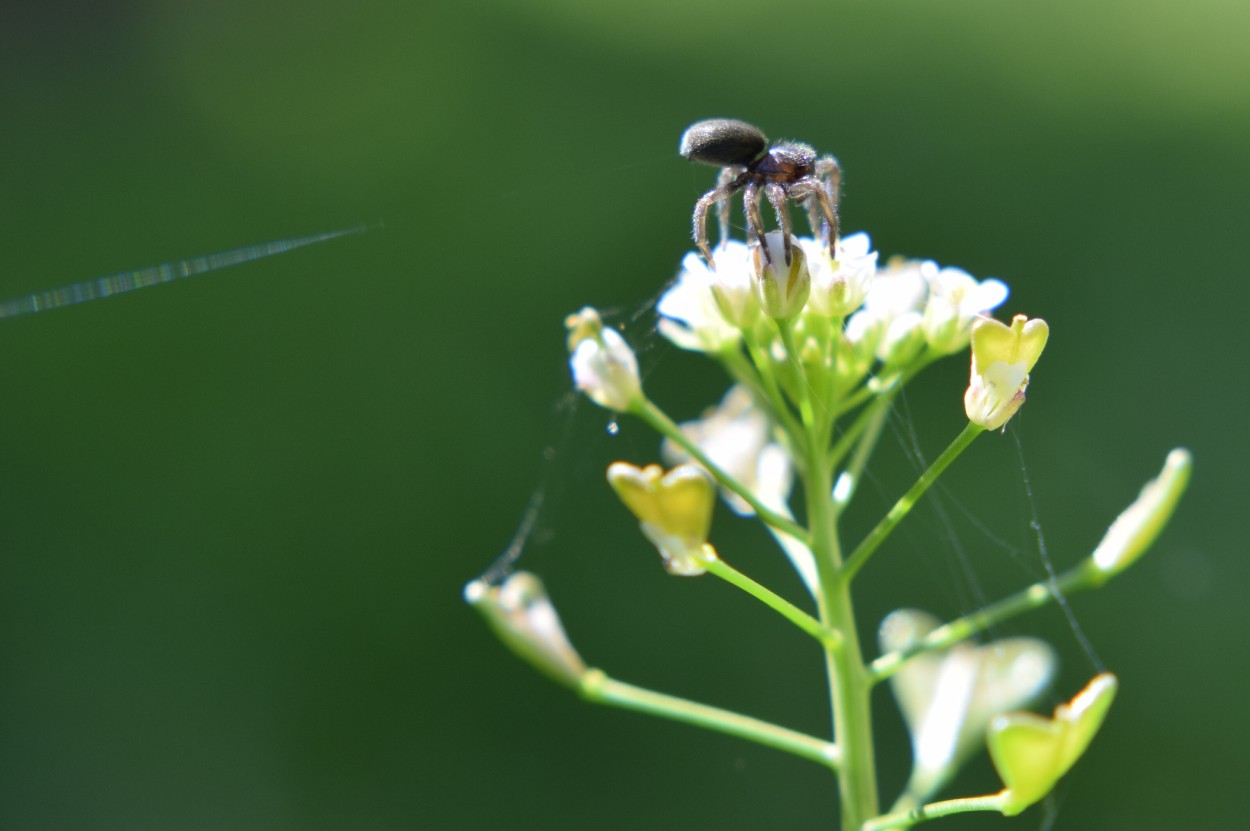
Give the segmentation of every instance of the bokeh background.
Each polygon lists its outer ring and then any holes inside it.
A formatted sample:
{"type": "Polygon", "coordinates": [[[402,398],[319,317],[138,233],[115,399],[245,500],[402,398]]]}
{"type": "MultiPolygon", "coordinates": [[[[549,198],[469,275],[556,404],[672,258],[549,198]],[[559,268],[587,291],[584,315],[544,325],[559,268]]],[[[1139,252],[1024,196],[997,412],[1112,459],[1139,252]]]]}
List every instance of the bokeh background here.
{"type": "MultiPolygon", "coordinates": [[[[865,638],[889,609],[907,604],[952,617],[1043,573],[1030,521],[1035,511],[1058,569],[1077,561],[1178,443],[1195,452],[1195,482],[1174,524],[1146,561],[1100,592],[1071,599],[1080,629],[1124,687],[1102,736],[1050,805],[1012,823],[1068,829],[1238,827],[1246,810],[1233,796],[1245,767],[1249,559],[1245,555],[1247,352],[1243,334],[1250,204],[1250,6],[1230,0],[791,2],[258,2],[5,3],[0,12],[0,293],[6,296],[230,247],[368,223],[369,232],[157,290],[0,323],[0,826],[7,829],[832,828],[837,805],[831,781],[812,765],[729,739],[580,703],[501,650],[459,593],[505,547],[537,482],[548,482],[549,508],[521,564],[543,575],[582,654],[622,678],[821,732],[827,725],[818,658],[805,640],[721,584],[670,579],[600,481],[609,459],[653,460],[654,438],[585,405],[568,419],[561,316],[587,303],[628,312],[651,299],[688,249],[688,212],[713,175],[675,157],[679,132],[696,118],[734,115],[837,154],[846,168],[845,227],[870,230],[881,253],[925,256],[1009,281],[1014,293],[1004,312],[1047,317],[1054,332],[1023,413],[1006,436],[984,436],[862,576],[865,638]]],[[[852,534],[860,533],[911,480],[913,445],[932,458],[960,428],[965,365],[957,358],[917,381],[887,436],[852,534]]],[[[647,384],[677,418],[691,418],[724,390],[705,364],[648,339],[645,315],[630,329],[652,370],[647,384]]],[[[802,592],[757,529],[720,516],[714,539],[734,562],[797,599],[802,592]]],[[[1065,615],[1052,607],[1001,629],[1047,637],[1064,655],[1057,694],[1071,696],[1095,671],[1065,615]]],[[[908,745],[887,692],[878,697],[884,799],[905,777],[908,745]]],[[[951,795],[997,787],[984,762],[962,777],[951,795]]],[[[980,815],[941,821],[948,828],[1005,828],[1006,819],[980,815]]]]}

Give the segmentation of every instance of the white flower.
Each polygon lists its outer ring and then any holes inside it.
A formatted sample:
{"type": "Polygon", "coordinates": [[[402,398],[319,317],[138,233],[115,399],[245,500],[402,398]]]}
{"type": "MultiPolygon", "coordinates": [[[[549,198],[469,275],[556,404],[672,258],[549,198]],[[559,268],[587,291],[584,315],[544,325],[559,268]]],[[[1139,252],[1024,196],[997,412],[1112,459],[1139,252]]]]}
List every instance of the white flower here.
{"type": "Polygon", "coordinates": [[[855,311],[864,301],[877,269],[878,253],[872,250],[868,234],[861,232],[844,237],[837,243],[834,259],[830,259],[819,242],[809,239],[802,239],[798,242],[805,249],[811,274],[811,289],[807,307],[814,313],[829,317],[843,317],[855,311]]]}
{"type": "MultiPolygon", "coordinates": [[[[891,679],[891,686],[912,736],[914,762],[906,793],[917,802],[924,802],[946,783],[974,751],[982,746],[987,728],[994,717],[1030,704],[1050,683],[1057,665],[1055,653],[1047,643],[1033,638],[1010,638],[978,646],[963,641],[946,649],[915,654],[891,679]]],[[[889,614],[881,624],[879,639],[882,650],[887,653],[913,648],[940,625],[937,619],[920,610],[902,609],[889,614]]]]}
{"type": "Polygon", "coordinates": [[[882,338],[877,348],[877,356],[886,366],[905,366],[918,356],[925,344],[922,326],[923,316],[918,312],[906,312],[895,317],[889,321],[882,338]]]}
{"type": "Polygon", "coordinates": [[[878,270],[870,284],[864,304],[865,309],[888,320],[907,313],[921,311],[928,299],[930,280],[938,271],[936,263],[928,260],[922,261],[891,258],[884,269],[878,270]]]}
{"type": "Polygon", "coordinates": [[[716,270],[709,269],[700,255],[691,252],[685,256],[676,283],[663,294],[656,307],[660,316],[659,331],[674,344],[683,349],[714,354],[735,347],[741,338],[741,329],[751,325],[758,314],[758,301],[754,298],[753,280],[747,246],[733,240],[713,253],[716,270]]]}
{"type": "MultiPolygon", "coordinates": [[[[749,250],[745,244],[735,241],[730,241],[716,250],[713,255],[715,270],[710,273],[711,290],[719,311],[725,320],[738,329],[744,330],[753,326],[760,317],[759,301],[755,289],[755,278],[749,250]]],[[[700,266],[704,263],[701,257],[690,254],[700,266]]]]}
{"type": "Polygon", "coordinates": [[[598,314],[594,309],[588,307],[566,318],[565,324],[569,331],[570,365],[576,387],[601,406],[616,411],[627,411],[642,395],[638,366],[633,352],[620,334],[613,329],[604,328],[598,314]]]}
{"type": "Polygon", "coordinates": [[[853,314],[847,321],[843,331],[844,337],[849,347],[846,356],[848,373],[857,377],[868,371],[875,360],[878,348],[884,338],[888,323],[885,319],[866,310],[862,310],[853,314]]]}
{"type": "Polygon", "coordinates": [[[846,329],[848,339],[858,353],[867,353],[869,346],[883,364],[899,366],[909,363],[924,346],[922,310],[929,294],[929,276],[937,273],[937,265],[931,261],[916,261],[897,259],[890,260],[885,269],[877,271],[870,282],[863,307],[849,319],[846,329]]]}
{"type": "Polygon", "coordinates": [[[930,347],[942,354],[954,353],[967,345],[974,318],[996,308],[1005,301],[1009,293],[1008,287],[1000,281],[992,278],[979,282],[961,269],[946,267],[929,276],[930,294],[924,310],[924,332],[930,347]]]}

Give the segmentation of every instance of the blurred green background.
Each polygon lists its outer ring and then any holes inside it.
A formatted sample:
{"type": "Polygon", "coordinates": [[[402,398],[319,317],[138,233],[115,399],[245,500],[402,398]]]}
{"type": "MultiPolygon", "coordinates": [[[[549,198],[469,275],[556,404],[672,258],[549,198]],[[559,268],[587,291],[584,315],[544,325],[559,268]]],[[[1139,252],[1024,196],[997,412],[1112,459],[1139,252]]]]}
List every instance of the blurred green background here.
{"type": "MultiPolygon", "coordinates": [[[[838,155],[846,169],[845,228],[869,230],[881,253],[924,256],[1008,281],[1015,294],[1003,310],[1048,318],[1053,336],[1012,436],[984,436],[863,575],[864,635],[895,605],[955,616],[1041,575],[1026,483],[1057,568],[1076,562],[1178,443],[1195,451],[1195,481],[1175,523],[1146,561],[1101,592],[1072,598],[1075,620],[1124,687],[1102,736],[1050,806],[1013,821],[987,816],[941,820],[942,828],[1055,827],[1067,829],[1237,827],[1245,810],[1228,790],[1245,768],[1249,561],[1245,554],[1247,350],[1236,327],[1250,295],[1245,248],[1250,211],[1250,6],[1230,0],[851,2],[274,2],[134,3],[6,3],[0,13],[0,293],[5,296],[268,239],[372,223],[368,233],[160,289],[0,324],[0,815],[3,829],[833,828],[836,799],[828,777],[804,761],[675,725],[583,705],[501,650],[459,593],[505,546],[543,469],[543,447],[565,442],[545,520],[522,564],[543,575],[582,654],[622,678],[821,732],[827,722],[818,657],[802,638],[721,584],[670,579],[600,480],[609,459],[653,460],[656,442],[631,421],[609,438],[607,415],[588,406],[565,422],[562,315],[586,303],[629,310],[656,293],[688,248],[689,209],[713,176],[675,156],[682,128],[702,116],[736,116],[838,155]]],[[[913,385],[863,498],[857,534],[911,481],[911,437],[932,458],[960,428],[966,365],[956,358],[913,385]]],[[[643,339],[653,393],[679,419],[695,415],[724,388],[699,360],[643,339]]],[[[740,566],[797,599],[802,592],[758,530],[719,516],[715,540],[740,566]]],[[[1057,691],[1066,699],[1096,671],[1062,613],[1052,607],[1001,630],[1047,636],[1065,656],[1057,691]]],[[[909,750],[885,690],[878,699],[884,799],[903,782],[909,750]]],[[[987,792],[997,781],[981,763],[952,792],[987,792]]]]}

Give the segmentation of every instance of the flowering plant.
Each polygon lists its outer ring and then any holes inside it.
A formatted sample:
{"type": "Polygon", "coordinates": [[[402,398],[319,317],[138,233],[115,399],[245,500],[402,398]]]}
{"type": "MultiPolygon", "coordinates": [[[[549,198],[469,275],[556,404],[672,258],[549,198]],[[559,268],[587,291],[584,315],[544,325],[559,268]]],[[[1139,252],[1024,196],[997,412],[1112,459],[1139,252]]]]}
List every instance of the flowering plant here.
{"type": "Polygon", "coordinates": [[[692,252],[657,306],[660,333],[680,348],[705,354],[728,374],[731,385],[721,402],[698,420],[679,425],[645,394],[632,348],[589,307],[567,318],[573,383],[597,405],[642,419],[664,438],[659,456],[672,468],[614,463],[607,479],[672,575],[713,574],[761,601],[818,643],[824,655],[832,720],[831,737],[811,736],[737,713],[632,686],[586,664],[573,648],[536,576],[518,571],[500,582],[474,581],[465,593],[516,653],[590,700],[702,726],[797,754],[831,770],[839,786],[842,829],[882,831],[968,810],[1014,815],[1043,798],[1083,753],[1105,716],[1118,684],[1105,672],[1049,719],[1018,711],[1036,701],[1055,675],[1051,647],[1034,638],[1012,638],[973,645],[971,637],[1012,616],[1105,582],[1139,557],[1166,524],[1187,482],[1191,460],[1184,449],[1171,452],[1161,474],[1112,525],[1100,546],[1074,568],[945,624],[920,610],[896,610],[880,625],[880,655],[869,659],[858,635],[852,591],[855,577],[938,477],[982,433],[1003,428],[1020,407],[1049,333],[1046,321],[1016,315],[1008,325],[987,316],[1009,296],[1005,284],[928,261],[879,260],[866,234],[850,235],[830,245],[773,232],[750,245],[724,240],[709,262],[692,252]],[[963,396],[968,425],[859,542],[847,547],[840,529],[894,401],[906,384],[931,364],[970,347],[970,380],[963,396]],[[810,594],[801,604],[789,601],[735,569],[708,537],[718,493],[732,512],[764,523],[810,594]],[[871,707],[871,690],[889,680],[913,740],[913,772],[891,809],[880,809],[871,707]],[[986,745],[1006,787],[996,794],[933,801],[965,760],[986,745]]]}

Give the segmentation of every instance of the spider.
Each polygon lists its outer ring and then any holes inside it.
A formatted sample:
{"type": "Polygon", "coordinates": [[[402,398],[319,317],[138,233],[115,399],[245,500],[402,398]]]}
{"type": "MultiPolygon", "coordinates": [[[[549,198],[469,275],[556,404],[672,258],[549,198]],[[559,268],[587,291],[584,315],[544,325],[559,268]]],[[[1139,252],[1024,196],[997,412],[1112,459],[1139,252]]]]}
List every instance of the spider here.
{"type": "Polygon", "coordinates": [[[839,228],[837,213],[840,185],[840,167],[833,156],[817,158],[815,150],[807,144],[785,141],[770,146],[766,135],[753,125],[734,119],[707,119],[691,125],[682,135],[678,153],[688,160],[721,167],[716,186],[698,199],[693,212],[693,239],[710,267],[715,267],[707,237],[707,212],[712,205],[718,204],[721,245],[728,239],[730,197],[742,189],[748,243],[760,241],[763,227],[759,210],[761,190],[774,208],[784,239],[786,263],[791,259],[791,227],[787,200],[804,201],[813,235],[820,226],[825,247],[831,252],[838,239],[839,228]]]}

